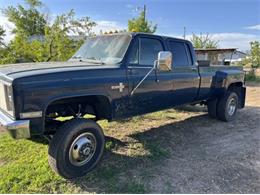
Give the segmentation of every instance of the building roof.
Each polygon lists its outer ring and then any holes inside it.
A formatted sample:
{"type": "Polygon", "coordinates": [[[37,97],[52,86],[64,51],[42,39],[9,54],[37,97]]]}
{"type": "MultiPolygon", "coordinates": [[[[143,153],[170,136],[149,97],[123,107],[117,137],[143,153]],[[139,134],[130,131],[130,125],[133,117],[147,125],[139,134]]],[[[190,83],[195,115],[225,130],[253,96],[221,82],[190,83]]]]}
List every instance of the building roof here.
{"type": "Polygon", "coordinates": [[[196,53],[200,53],[215,52],[220,52],[218,53],[228,52],[239,53],[246,56],[247,54],[241,51],[237,50],[239,48],[213,48],[197,49],[195,47],[195,51],[196,53]]]}
{"type": "Polygon", "coordinates": [[[205,52],[212,51],[224,51],[222,52],[228,51],[232,51],[232,52],[237,50],[239,48],[204,48],[206,49],[202,48],[195,49],[197,48],[194,49],[197,51],[205,52]]]}

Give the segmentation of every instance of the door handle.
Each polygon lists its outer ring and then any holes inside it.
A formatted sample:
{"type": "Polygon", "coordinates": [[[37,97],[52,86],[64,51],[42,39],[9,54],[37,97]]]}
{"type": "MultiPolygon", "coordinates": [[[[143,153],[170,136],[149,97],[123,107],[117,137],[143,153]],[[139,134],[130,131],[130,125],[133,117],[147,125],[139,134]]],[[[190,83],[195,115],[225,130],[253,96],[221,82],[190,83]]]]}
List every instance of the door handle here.
{"type": "Polygon", "coordinates": [[[197,67],[192,67],[191,70],[197,70],[197,67]]]}

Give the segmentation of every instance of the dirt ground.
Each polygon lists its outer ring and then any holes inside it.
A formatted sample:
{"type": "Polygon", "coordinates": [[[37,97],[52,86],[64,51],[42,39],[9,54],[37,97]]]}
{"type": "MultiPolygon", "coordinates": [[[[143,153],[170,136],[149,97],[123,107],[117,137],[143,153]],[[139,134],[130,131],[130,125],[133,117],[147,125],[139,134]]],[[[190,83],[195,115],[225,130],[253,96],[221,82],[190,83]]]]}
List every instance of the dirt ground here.
{"type": "MultiPolygon", "coordinates": [[[[146,115],[136,121],[133,119],[128,122],[113,124],[105,131],[106,135],[113,137],[113,141],[117,146],[109,152],[106,152],[100,166],[97,168],[96,172],[101,175],[91,183],[88,177],[77,182],[84,192],[89,192],[91,188],[96,192],[115,192],[105,188],[112,183],[108,179],[113,178],[121,188],[116,191],[129,193],[129,187],[126,183],[133,180],[137,184],[141,184],[147,193],[260,193],[260,84],[248,84],[246,102],[246,107],[238,112],[236,120],[228,123],[209,118],[205,108],[197,107],[185,107],[177,111],[172,109],[156,114],[146,115]],[[110,173],[111,177],[103,179],[102,176],[106,175],[110,173]]],[[[96,178],[96,176],[90,178],[96,178]]]]}
{"type": "MultiPolygon", "coordinates": [[[[108,124],[102,124],[107,140],[106,149],[101,163],[89,174],[85,177],[70,181],[77,188],[80,193],[154,193],[260,193],[260,84],[249,83],[247,88],[246,107],[238,112],[236,120],[228,123],[209,118],[205,108],[197,107],[186,107],[179,109],[171,109],[138,117],[128,120],[115,122],[108,124]]],[[[50,182],[56,185],[55,181],[50,182]]]]}
{"type": "MultiPolygon", "coordinates": [[[[186,193],[260,193],[260,84],[250,84],[247,88],[246,108],[238,112],[237,118],[234,122],[228,123],[218,121],[210,119],[205,115],[200,115],[190,118],[178,125],[179,129],[173,131],[172,153],[168,159],[156,168],[157,176],[153,178],[152,186],[152,192],[157,193],[167,192],[186,193]],[[168,190],[165,188],[168,184],[168,190]],[[200,121],[204,121],[202,124],[200,121]]],[[[166,129],[171,127],[165,127],[166,129]]]]}

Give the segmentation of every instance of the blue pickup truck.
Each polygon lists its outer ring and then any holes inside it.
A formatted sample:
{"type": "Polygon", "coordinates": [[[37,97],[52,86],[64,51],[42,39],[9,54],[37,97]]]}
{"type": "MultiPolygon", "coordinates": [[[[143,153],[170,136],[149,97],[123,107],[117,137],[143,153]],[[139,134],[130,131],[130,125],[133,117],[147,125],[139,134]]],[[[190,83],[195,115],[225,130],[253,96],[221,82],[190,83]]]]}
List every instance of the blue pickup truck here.
{"type": "Polygon", "coordinates": [[[207,105],[209,116],[224,121],[232,121],[235,117],[237,110],[244,107],[246,89],[244,85],[244,73],[240,67],[226,66],[213,66],[197,63],[193,46],[189,41],[170,37],[141,33],[126,33],[97,36],[89,38],[70,60],[66,62],[31,63],[1,66],[0,71],[0,123],[3,129],[9,132],[15,139],[26,138],[32,138],[39,135],[45,136],[50,141],[49,148],[49,164],[57,173],[66,178],[72,178],[86,175],[99,161],[103,152],[105,141],[103,131],[96,121],[104,119],[111,121],[130,117],[169,108],[180,105],[201,103],[207,105]]]}

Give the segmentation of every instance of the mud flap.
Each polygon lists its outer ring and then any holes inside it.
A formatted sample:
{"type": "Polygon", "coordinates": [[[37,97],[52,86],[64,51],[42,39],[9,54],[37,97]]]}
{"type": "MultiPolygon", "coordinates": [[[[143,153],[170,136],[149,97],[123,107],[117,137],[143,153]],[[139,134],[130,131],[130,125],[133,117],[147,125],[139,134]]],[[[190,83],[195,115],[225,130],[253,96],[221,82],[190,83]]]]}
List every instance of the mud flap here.
{"type": "Polygon", "coordinates": [[[244,86],[240,88],[240,92],[239,105],[240,110],[241,109],[245,107],[246,92],[246,86],[245,88],[244,86]]]}

